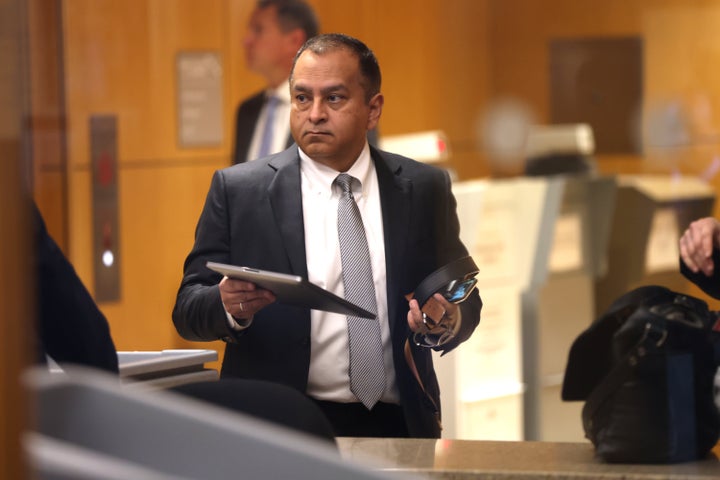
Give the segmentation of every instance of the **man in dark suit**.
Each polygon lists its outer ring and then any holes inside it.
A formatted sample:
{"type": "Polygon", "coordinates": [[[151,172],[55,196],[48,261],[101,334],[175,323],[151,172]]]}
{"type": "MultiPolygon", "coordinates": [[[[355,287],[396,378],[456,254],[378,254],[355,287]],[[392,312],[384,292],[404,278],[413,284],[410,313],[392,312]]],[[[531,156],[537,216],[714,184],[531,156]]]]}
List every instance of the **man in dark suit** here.
{"type": "Polygon", "coordinates": [[[243,101],[237,108],[235,122],[235,140],[233,156],[233,164],[240,163],[283,150],[293,144],[288,125],[289,121],[290,101],[288,94],[288,79],[294,56],[297,51],[307,39],[317,34],[319,28],[317,19],[311,7],[304,0],[259,0],[250,18],[247,35],[244,40],[247,68],[262,76],[267,82],[266,88],[243,101]],[[262,143],[266,123],[270,130],[264,148],[262,143]],[[268,108],[270,97],[275,103],[272,109],[268,108]]]}
{"type": "Polygon", "coordinates": [[[380,71],[375,56],[362,42],[340,34],[314,36],[298,51],[289,82],[292,100],[291,131],[297,144],[274,156],[216,171],[197,227],[194,247],[187,258],[172,318],[179,333],[189,340],[223,340],[227,342],[221,375],[260,379],[290,385],[314,399],[329,418],[338,436],[384,436],[439,437],[441,428],[439,390],[429,346],[447,353],[469,337],[479,322],[481,302],[476,291],[462,304],[452,304],[436,293],[431,301],[445,313],[431,317],[450,333],[437,343],[414,342],[418,337],[428,339],[425,306],[406,298],[424,278],[441,266],[468,254],[459,237],[459,225],[449,177],[446,171],[370,147],[365,134],[378,124],[384,100],[380,90],[380,71]],[[279,304],[272,293],[247,282],[223,277],[206,268],[207,260],[299,275],[341,296],[347,291],[338,230],[340,188],[334,183],[340,171],[353,177],[352,189],[367,238],[381,340],[384,387],[377,402],[361,403],[350,383],[349,319],[342,315],[279,304]]]}

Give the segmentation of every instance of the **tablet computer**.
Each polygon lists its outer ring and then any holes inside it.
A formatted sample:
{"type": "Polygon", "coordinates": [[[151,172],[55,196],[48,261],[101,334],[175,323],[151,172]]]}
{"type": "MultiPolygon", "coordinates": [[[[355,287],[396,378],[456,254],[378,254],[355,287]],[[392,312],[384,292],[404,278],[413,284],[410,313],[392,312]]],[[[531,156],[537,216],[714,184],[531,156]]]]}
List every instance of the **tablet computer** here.
{"type": "Polygon", "coordinates": [[[242,266],[238,266],[208,261],[206,267],[230,278],[252,282],[262,288],[271,291],[276,297],[278,302],[288,305],[361,317],[375,319],[376,315],[306,280],[299,276],[262,270],[242,266]]]}

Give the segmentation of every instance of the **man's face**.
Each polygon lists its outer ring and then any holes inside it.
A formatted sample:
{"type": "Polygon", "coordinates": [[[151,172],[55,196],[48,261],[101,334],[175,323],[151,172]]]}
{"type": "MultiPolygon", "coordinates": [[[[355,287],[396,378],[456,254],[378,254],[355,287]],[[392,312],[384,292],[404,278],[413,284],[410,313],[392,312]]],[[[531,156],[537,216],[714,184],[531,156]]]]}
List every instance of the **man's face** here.
{"type": "Polygon", "coordinates": [[[382,110],[383,98],[379,92],[367,103],[361,81],[358,59],[345,48],[318,55],[306,50],[298,59],[294,69],[291,85],[291,131],[294,139],[301,149],[314,160],[340,171],[346,171],[354,163],[365,144],[367,131],[376,126],[382,110]]]}
{"type": "Polygon", "coordinates": [[[264,76],[270,76],[279,68],[288,68],[298,48],[294,39],[293,32],[283,32],[280,28],[277,16],[277,10],[275,5],[261,9],[256,9],[251,16],[244,42],[247,66],[250,70],[264,76]]]}

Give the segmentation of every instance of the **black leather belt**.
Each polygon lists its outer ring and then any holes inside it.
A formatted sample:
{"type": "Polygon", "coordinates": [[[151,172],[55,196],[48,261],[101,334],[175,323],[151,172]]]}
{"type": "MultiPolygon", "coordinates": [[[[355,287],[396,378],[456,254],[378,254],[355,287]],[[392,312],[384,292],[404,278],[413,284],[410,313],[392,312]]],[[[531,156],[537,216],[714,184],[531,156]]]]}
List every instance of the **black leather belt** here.
{"type": "Polygon", "coordinates": [[[449,263],[438,269],[426,277],[416,288],[414,293],[414,297],[422,307],[435,293],[446,293],[449,287],[457,286],[460,282],[472,279],[478,274],[479,270],[471,256],[465,256],[449,263]]]}
{"type": "Polygon", "coordinates": [[[416,288],[413,297],[417,300],[422,312],[438,323],[445,312],[441,304],[432,298],[435,293],[441,293],[450,303],[459,303],[465,300],[475,287],[476,281],[475,277],[480,271],[471,256],[465,256],[451,262],[433,272],[424,279],[416,288]]]}

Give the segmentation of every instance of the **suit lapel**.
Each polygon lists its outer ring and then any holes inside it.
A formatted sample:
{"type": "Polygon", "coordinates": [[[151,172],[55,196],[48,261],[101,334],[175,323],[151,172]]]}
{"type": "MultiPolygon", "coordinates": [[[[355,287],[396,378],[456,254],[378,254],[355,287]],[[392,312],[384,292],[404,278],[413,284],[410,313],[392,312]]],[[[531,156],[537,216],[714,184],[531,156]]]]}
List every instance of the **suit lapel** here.
{"type": "Polygon", "coordinates": [[[249,148],[258,118],[264,102],[264,93],[262,92],[248,99],[239,109],[236,120],[236,134],[235,157],[235,163],[243,163],[247,160],[247,156],[249,148]]]}
{"type": "Polygon", "coordinates": [[[406,178],[400,176],[401,171],[400,166],[389,157],[381,155],[375,148],[371,148],[372,157],[374,161],[379,182],[384,234],[386,265],[388,312],[390,321],[391,335],[395,329],[395,319],[404,317],[406,305],[399,302],[407,292],[400,292],[399,287],[402,283],[401,278],[404,267],[406,247],[408,236],[412,187],[412,183],[406,178]]]}
{"type": "Polygon", "coordinates": [[[282,241],[293,273],[308,278],[306,261],[301,189],[300,180],[300,165],[296,147],[283,152],[270,163],[271,167],[276,169],[276,175],[269,185],[268,190],[275,221],[280,232],[282,241]]]}

